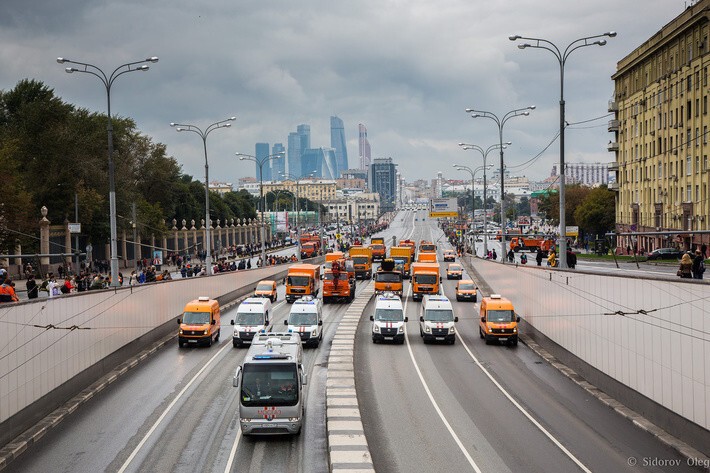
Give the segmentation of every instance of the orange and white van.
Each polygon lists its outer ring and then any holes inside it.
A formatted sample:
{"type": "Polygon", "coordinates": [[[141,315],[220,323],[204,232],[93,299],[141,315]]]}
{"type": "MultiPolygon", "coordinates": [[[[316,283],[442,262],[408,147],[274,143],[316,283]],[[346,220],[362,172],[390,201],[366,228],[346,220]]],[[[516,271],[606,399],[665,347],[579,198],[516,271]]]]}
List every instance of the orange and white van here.
{"type": "Polygon", "coordinates": [[[196,345],[201,344],[211,346],[213,342],[219,341],[220,333],[220,307],[218,301],[205,296],[200,296],[198,299],[188,302],[185,307],[181,316],[176,320],[179,325],[178,340],[179,348],[186,344],[192,344],[196,345]]]}
{"type": "Polygon", "coordinates": [[[521,318],[515,314],[515,310],[513,304],[507,299],[498,294],[492,294],[488,297],[483,297],[480,306],[479,336],[489,344],[493,341],[497,340],[501,342],[506,342],[512,345],[517,345],[518,341],[518,324],[521,318]]]}

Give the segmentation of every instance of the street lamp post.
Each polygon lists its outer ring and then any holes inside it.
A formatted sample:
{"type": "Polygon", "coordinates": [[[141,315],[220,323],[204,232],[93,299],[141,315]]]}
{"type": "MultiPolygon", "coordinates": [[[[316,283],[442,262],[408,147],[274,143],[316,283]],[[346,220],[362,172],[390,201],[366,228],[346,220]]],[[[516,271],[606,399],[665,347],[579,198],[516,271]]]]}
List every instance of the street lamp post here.
{"type": "MultiPolygon", "coordinates": [[[[490,167],[486,165],[487,156],[492,150],[497,149],[502,145],[496,144],[490,146],[485,150],[481,147],[475,144],[459,143],[463,150],[471,150],[471,149],[479,151],[482,155],[483,159],[483,205],[484,215],[483,219],[484,235],[483,237],[484,241],[484,254],[488,254],[488,247],[487,242],[488,238],[487,227],[487,175],[486,170],[490,167]]],[[[513,143],[507,142],[503,144],[503,149],[505,149],[513,143]]]]}
{"type": "Polygon", "coordinates": [[[466,109],[466,113],[471,113],[472,118],[480,118],[478,117],[488,118],[494,121],[498,127],[499,135],[500,165],[501,210],[501,242],[502,254],[501,261],[505,264],[507,250],[506,249],[506,226],[504,194],[504,182],[505,178],[504,159],[503,128],[506,122],[513,117],[522,116],[528,116],[531,110],[535,109],[534,105],[523,108],[515,109],[505,113],[501,119],[492,112],[472,109],[466,109]]]}
{"type": "Polygon", "coordinates": [[[203,141],[203,145],[205,161],[205,231],[206,275],[212,275],[211,240],[211,223],[209,207],[209,170],[207,150],[207,136],[213,131],[220,128],[226,128],[231,126],[230,122],[236,120],[236,117],[230,117],[230,118],[216,122],[208,126],[204,131],[195,125],[188,124],[170,123],[170,127],[175,127],[178,132],[188,131],[193,132],[199,135],[203,141]]]}
{"type": "Polygon", "coordinates": [[[113,159],[113,136],[111,110],[111,88],[114,82],[119,76],[130,72],[150,70],[146,63],[156,63],[159,59],[153,56],[140,61],[131,62],[118,66],[108,77],[102,69],[92,64],[75,61],[62,57],[56,58],[59,64],[67,63],[82,67],[68,67],[64,69],[68,73],[80,72],[90,74],[98,78],[104,85],[107,97],[107,111],[108,159],[109,181],[110,227],[110,266],[111,276],[110,285],[115,288],[121,285],[118,275],[117,239],[115,181],[115,171],[113,159]]]}
{"type": "Polygon", "coordinates": [[[300,180],[306,177],[314,176],[312,175],[316,172],[315,170],[303,175],[298,177],[292,174],[288,173],[280,173],[280,176],[291,179],[295,180],[296,190],[295,200],[296,204],[296,227],[297,249],[297,257],[300,262],[301,258],[300,228],[299,223],[300,208],[299,201],[299,188],[300,180]]]}
{"type": "MultiPolygon", "coordinates": [[[[478,171],[483,170],[485,175],[486,169],[492,167],[492,165],[485,165],[479,166],[474,169],[464,165],[454,164],[453,167],[460,171],[465,171],[471,174],[471,188],[472,199],[471,197],[472,205],[472,222],[471,220],[472,235],[474,235],[473,228],[474,230],[475,208],[475,195],[474,191],[475,179],[475,175],[478,171]]],[[[484,248],[484,254],[487,254],[487,248],[484,248]]],[[[475,253],[475,239],[473,247],[475,253]]],[[[484,184],[484,195],[485,193],[485,182],[484,184]]],[[[485,210],[484,213],[485,216],[485,210]]]]}
{"type": "Polygon", "coordinates": [[[266,264],[265,237],[264,216],[266,205],[263,192],[263,165],[273,159],[283,158],[286,152],[280,152],[274,154],[268,155],[260,159],[251,155],[240,153],[236,153],[240,160],[246,160],[255,162],[259,166],[260,189],[261,221],[260,229],[261,247],[261,262],[263,268],[266,264]]]}
{"type": "Polygon", "coordinates": [[[519,49],[531,48],[544,49],[555,55],[560,67],[560,115],[559,119],[560,161],[559,220],[559,253],[558,258],[560,267],[565,267],[567,263],[566,258],[566,227],[565,204],[565,113],[564,86],[564,67],[569,56],[572,52],[583,47],[596,45],[603,46],[607,44],[606,40],[597,38],[616,37],[616,32],[611,31],[603,34],[580,38],[573,41],[562,51],[553,43],[547,40],[539,38],[525,37],[518,35],[509,36],[510,41],[525,40],[533,42],[518,44],[519,49]]]}

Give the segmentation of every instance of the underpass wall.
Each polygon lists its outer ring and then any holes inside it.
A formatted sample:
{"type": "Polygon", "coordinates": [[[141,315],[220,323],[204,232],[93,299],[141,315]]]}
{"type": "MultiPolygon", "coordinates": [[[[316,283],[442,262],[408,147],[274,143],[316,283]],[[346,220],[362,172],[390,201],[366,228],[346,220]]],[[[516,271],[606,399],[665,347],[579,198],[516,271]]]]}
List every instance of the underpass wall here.
{"type": "Polygon", "coordinates": [[[517,266],[473,258],[470,262],[475,274],[494,292],[512,300],[519,315],[539,334],[548,341],[546,348],[559,348],[555,354],[596,385],[666,430],[697,445],[710,446],[710,285],[701,281],[632,276],[550,269],[533,266],[517,266]]]}
{"type": "MultiPolygon", "coordinates": [[[[0,445],[3,445],[71,397],[127,359],[172,332],[177,333],[176,318],[182,313],[185,303],[200,296],[208,296],[218,299],[222,305],[252,291],[256,283],[263,279],[281,279],[286,275],[289,264],[266,268],[218,274],[210,277],[196,277],[108,290],[94,291],[0,306],[0,426],[0,445]]],[[[229,320],[225,317],[222,321],[222,336],[231,335],[229,320]]],[[[322,258],[312,261],[318,265],[322,258]]]]}

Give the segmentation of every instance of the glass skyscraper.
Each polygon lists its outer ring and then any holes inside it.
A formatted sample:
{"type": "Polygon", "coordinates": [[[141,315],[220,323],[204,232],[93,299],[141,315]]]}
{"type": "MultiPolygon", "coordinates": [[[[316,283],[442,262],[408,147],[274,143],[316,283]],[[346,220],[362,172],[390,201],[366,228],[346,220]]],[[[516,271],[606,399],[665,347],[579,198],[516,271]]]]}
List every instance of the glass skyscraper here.
{"type": "MultiPolygon", "coordinates": [[[[268,161],[262,165],[263,172],[263,176],[259,175],[260,168],[258,163],[255,163],[256,170],[255,174],[257,180],[269,181],[272,180],[271,163],[268,161]]],[[[257,161],[261,161],[266,158],[269,154],[269,143],[256,143],[255,148],[255,156],[257,161]]]]}
{"type": "Polygon", "coordinates": [[[301,175],[301,136],[295,132],[291,132],[288,136],[287,160],[288,164],[287,172],[296,178],[301,175]]]}
{"type": "MultiPolygon", "coordinates": [[[[280,181],[284,180],[283,174],[285,174],[286,170],[286,155],[284,154],[279,158],[271,158],[271,181],[280,181]]],[[[286,151],[282,143],[275,143],[272,147],[272,154],[275,155],[278,153],[284,152],[286,151]]]]}
{"type": "Polygon", "coordinates": [[[338,178],[342,172],[348,169],[348,160],[343,120],[336,116],[330,116],[331,136],[331,146],[335,153],[335,159],[337,166],[333,178],[338,178]]]}
{"type": "Polygon", "coordinates": [[[371,151],[370,144],[367,137],[367,128],[362,124],[358,125],[359,134],[358,138],[359,148],[360,165],[360,169],[366,170],[370,164],[371,160],[371,151]]]}
{"type": "Polygon", "coordinates": [[[369,165],[369,183],[371,191],[379,193],[380,197],[380,207],[383,212],[394,210],[396,194],[396,164],[393,163],[391,158],[377,158],[369,165]]]}

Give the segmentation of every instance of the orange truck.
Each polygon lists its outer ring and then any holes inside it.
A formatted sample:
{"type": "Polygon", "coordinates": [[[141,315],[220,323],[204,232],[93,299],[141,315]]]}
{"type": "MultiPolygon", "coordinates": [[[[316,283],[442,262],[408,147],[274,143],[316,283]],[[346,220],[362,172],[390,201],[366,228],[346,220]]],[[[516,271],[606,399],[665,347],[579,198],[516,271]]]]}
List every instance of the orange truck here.
{"type": "Polygon", "coordinates": [[[301,258],[310,258],[318,255],[320,252],[322,244],[320,236],[314,233],[305,233],[300,236],[301,248],[301,258]]]}
{"type": "Polygon", "coordinates": [[[436,249],[436,244],[430,241],[428,241],[422,240],[421,242],[420,240],[419,251],[420,253],[424,252],[431,253],[436,253],[437,247],[436,249]]]}
{"type": "Polygon", "coordinates": [[[406,240],[402,240],[399,242],[399,246],[402,247],[409,247],[411,251],[411,256],[410,260],[411,262],[415,261],[416,257],[416,244],[413,240],[407,239],[406,240]]]}
{"type": "Polygon", "coordinates": [[[395,261],[395,265],[401,261],[402,269],[403,267],[402,274],[405,279],[410,278],[410,266],[412,262],[412,255],[411,248],[407,246],[396,246],[390,248],[390,257],[395,261]]]}
{"type": "Polygon", "coordinates": [[[326,254],[325,257],[324,269],[329,269],[332,267],[332,263],[335,261],[341,260],[345,260],[345,255],[343,252],[339,251],[335,251],[326,254]]]}
{"type": "Polygon", "coordinates": [[[324,304],[338,300],[348,302],[352,302],[355,295],[355,278],[354,273],[349,273],[346,267],[346,260],[342,259],[330,261],[330,266],[324,270],[323,279],[323,294],[322,298],[324,304]]]}
{"type": "Polygon", "coordinates": [[[548,238],[532,236],[534,237],[513,237],[510,241],[510,248],[516,252],[523,250],[535,251],[540,248],[544,251],[549,251],[555,244],[554,240],[548,238]]]}
{"type": "Polygon", "coordinates": [[[434,252],[420,252],[417,258],[417,262],[421,262],[436,263],[437,261],[437,254],[434,252]]]}
{"type": "Polygon", "coordinates": [[[372,249],[366,246],[350,246],[349,253],[350,259],[352,259],[356,277],[362,279],[370,279],[372,276],[372,249]]]}
{"type": "Polygon", "coordinates": [[[401,296],[403,293],[403,277],[401,272],[395,269],[395,263],[393,259],[384,259],[374,277],[375,280],[374,289],[375,294],[380,294],[386,292],[391,292],[401,296]]]}
{"type": "Polygon", "coordinates": [[[318,295],[321,283],[320,270],[320,265],[315,265],[305,263],[292,265],[288,270],[286,281],[286,299],[288,303],[293,303],[295,300],[308,295],[315,297],[318,295]]]}
{"type": "Polygon", "coordinates": [[[440,287],[442,279],[440,275],[440,267],[439,263],[419,262],[411,264],[411,272],[413,300],[417,301],[422,299],[425,294],[438,294],[440,291],[440,287]]]}
{"type": "Polygon", "coordinates": [[[386,250],[385,239],[382,237],[372,237],[370,247],[372,250],[372,257],[373,261],[379,260],[380,262],[386,258],[386,250]]]}

